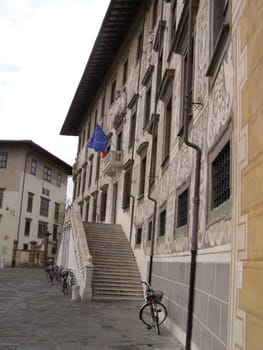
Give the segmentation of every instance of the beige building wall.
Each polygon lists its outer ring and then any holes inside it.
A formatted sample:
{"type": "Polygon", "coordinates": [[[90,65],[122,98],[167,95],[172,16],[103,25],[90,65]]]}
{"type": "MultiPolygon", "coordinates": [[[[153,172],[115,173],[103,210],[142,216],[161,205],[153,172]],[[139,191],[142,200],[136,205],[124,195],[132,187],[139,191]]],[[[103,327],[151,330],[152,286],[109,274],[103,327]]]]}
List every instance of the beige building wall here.
{"type": "Polygon", "coordinates": [[[0,188],[3,189],[3,203],[0,209],[1,218],[0,225],[0,256],[5,259],[5,265],[11,265],[13,248],[13,241],[18,240],[18,250],[24,249],[26,244],[29,251],[31,241],[36,241],[39,246],[42,242],[42,238],[40,238],[38,233],[39,227],[39,221],[47,222],[47,230],[51,233],[49,249],[48,255],[54,255],[56,243],[53,239],[54,227],[53,225],[57,225],[57,239],[62,229],[66,200],[67,178],[71,171],[71,167],[54,156],[53,156],[30,141],[26,142],[12,141],[7,142],[1,141],[0,146],[0,153],[7,153],[7,168],[0,168],[0,188]],[[40,215],[40,208],[41,198],[46,198],[49,202],[48,217],[40,215]],[[52,169],[52,177],[50,182],[43,179],[43,170],[45,166],[52,169]],[[33,201],[32,212],[28,212],[27,208],[29,192],[33,194],[33,201]],[[26,218],[31,220],[29,237],[25,235],[26,218]],[[32,160],[36,161],[37,166],[35,175],[31,174],[31,166],[32,160]],[[59,204],[59,215],[58,219],[54,219],[55,211],[55,203],[59,204]],[[61,173],[61,185],[57,187],[57,175],[61,173]]]}
{"type": "Polygon", "coordinates": [[[233,322],[231,330],[231,349],[238,349],[257,350],[262,348],[263,320],[263,306],[261,298],[263,287],[263,251],[262,228],[262,185],[261,181],[262,171],[262,160],[263,148],[261,132],[263,127],[262,122],[262,62],[262,44],[263,30],[262,23],[263,8],[261,1],[246,1],[240,2],[236,1],[234,10],[234,35],[236,52],[236,123],[237,127],[236,134],[237,145],[236,152],[237,157],[236,164],[237,191],[236,195],[234,237],[233,243],[233,271],[232,314],[231,318],[233,322]]]}

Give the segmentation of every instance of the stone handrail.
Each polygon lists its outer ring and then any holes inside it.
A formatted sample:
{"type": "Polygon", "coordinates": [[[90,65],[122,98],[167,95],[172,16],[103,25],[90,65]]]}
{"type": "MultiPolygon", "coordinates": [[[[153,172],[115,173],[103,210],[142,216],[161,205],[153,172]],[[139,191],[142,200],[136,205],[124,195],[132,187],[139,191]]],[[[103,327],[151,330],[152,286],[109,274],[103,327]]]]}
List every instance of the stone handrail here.
{"type": "Polygon", "coordinates": [[[91,290],[93,267],[92,261],[92,257],[89,251],[84,229],[78,207],[75,205],[72,206],[71,216],[72,232],[73,238],[75,245],[77,262],[78,264],[80,281],[78,281],[80,285],[80,295],[82,299],[92,299],[92,288],[91,290]]]}

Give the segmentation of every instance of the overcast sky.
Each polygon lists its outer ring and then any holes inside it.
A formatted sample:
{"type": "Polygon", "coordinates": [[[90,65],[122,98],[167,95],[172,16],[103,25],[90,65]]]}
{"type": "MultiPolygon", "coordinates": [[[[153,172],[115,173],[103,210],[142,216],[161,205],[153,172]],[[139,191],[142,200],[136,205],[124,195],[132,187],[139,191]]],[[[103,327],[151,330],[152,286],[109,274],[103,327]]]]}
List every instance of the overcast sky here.
{"type": "Polygon", "coordinates": [[[90,54],[110,0],[0,0],[0,122],[0,139],[31,140],[72,166],[76,155],[77,137],[61,136],[59,134],[90,54]]]}

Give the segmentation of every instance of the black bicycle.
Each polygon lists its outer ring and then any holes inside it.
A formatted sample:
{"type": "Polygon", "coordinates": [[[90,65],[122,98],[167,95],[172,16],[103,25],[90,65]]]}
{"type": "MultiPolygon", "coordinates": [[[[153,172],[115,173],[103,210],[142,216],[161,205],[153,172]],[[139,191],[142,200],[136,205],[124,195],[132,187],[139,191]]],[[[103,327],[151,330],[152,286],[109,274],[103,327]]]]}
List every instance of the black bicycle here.
{"type": "Polygon", "coordinates": [[[165,306],[161,302],[163,296],[163,292],[157,290],[153,290],[151,286],[148,282],[142,281],[142,283],[146,285],[146,297],[145,304],[141,307],[139,315],[140,320],[146,325],[148,329],[155,327],[157,334],[160,335],[160,330],[159,326],[166,320],[167,316],[167,310],[165,306]]]}

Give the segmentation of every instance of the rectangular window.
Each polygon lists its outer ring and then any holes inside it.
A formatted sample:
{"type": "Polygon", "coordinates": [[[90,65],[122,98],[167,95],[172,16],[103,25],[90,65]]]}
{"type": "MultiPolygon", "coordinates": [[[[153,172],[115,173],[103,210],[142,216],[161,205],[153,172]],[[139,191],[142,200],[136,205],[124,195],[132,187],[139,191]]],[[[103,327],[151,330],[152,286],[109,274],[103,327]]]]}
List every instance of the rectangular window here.
{"type": "Polygon", "coordinates": [[[54,220],[58,220],[59,218],[59,211],[60,207],[59,203],[55,203],[54,219],[54,220]]]}
{"type": "Polygon", "coordinates": [[[7,164],[7,153],[5,153],[1,152],[0,155],[0,168],[6,168],[7,164]]]}
{"type": "Polygon", "coordinates": [[[77,181],[78,181],[77,188],[77,196],[81,195],[80,194],[81,186],[82,173],[81,172],[78,174],[77,181]]]}
{"type": "Polygon", "coordinates": [[[100,171],[100,165],[101,157],[99,152],[97,156],[96,169],[96,181],[100,180],[99,179],[100,171]]]}
{"type": "Polygon", "coordinates": [[[146,164],[147,158],[145,157],[141,159],[140,168],[140,174],[139,191],[139,196],[144,196],[145,188],[146,172],[146,164]]]}
{"type": "Polygon", "coordinates": [[[110,104],[113,104],[115,100],[116,92],[116,80],[115,80],[112,82],[111,89],[110,104]]]}
{"type": "Polygon", "coordinates": [[[152,94],[151,85],[150,85],[147,90],[145,98],[145,102],[144,117],[144,126],[145,128],[148,124],[150,119],[151,107],[151,98],[152,94]]]}
{"type": "Polygon", "coordinates": [[[164,126],[163,145],[163,163],[165,162],[169,159],[170,151],[171,130],[172,110],[172,96],[169,100],[168,104],[166,106],[165,111],[164,126]]]}
{"type": "Polygon", "coordinates": [[[25,220],[25,227],[24,236],[30,236],[30,229],[31,223],[31,219],[27,218],[25,220]]]}
{"type": "Polygon", "coordinates": [[[53,241],[56,241],[58,237],[58,225],[53,225],[53,241]]]}
{"type": "Polygon", "coordinates": [[[161,84],[162,77],[163,71],[163,49],[161,49],[158,59],[157,74],[157,83],[159,87],[161,84]]]}
{"type": "Polygon", "coordinates": [[[166,223],[166,209],[164,209],[160,212],[159,227],[159,236],[163,236],[165,235],[166,223]]]}
{"type": "Polygon", "coordinates": [[[136,245],[137,245],[141,244],[142,240],[142,227],[138,227],[140,228],[137,228],[136,237],[136,245]]]}
{"type": "Polygon", "coordinates": [[[43,216],[48,217],[49,205],[49,200],[45,198],[41,197],[40,208],[40,215],[43,216]]]}
{"type": "Polygon", "coordinates": [[[148,231],[147,240],[150,241],[151,241],[152,237],[152,232],[153,224],[152,219],[150,222],[149,220],[148,227],[148,231]]]}
{"type": "Polygon", "coordinates": [[[177,227],[181,227],[188,224],[188,189],[185,190],[185,191],[181,193],[178,197],[178,201],[177,218],[177,227]]]}
{"type": "Polygon", "coordinates": [[[135,113],[133,114],[132,114],[130,122],[130,126],[129,143],[129,147],[130,147],[134,144],[135,140],[136,126],[136,113],[135,113]]]}
{"type": "Polygon", "coordinates": [[[89,220],[89,211],[90,203],[89,199],[87,200],[86,201],[86,208],[85,221],[88,222],[89,220]]]}
{"type": "Polygon", "coordinates": [[[89,174],[89,179],[88,186],[90,187],[92,182],[92,178],[93,168],[93,159],[90,159],[90,163],[89,174]]]}
{"type": "Polygon", "coordinates": [[[44,238],[44,233],[47,232],[48,227],[48,223],[47,222],[39,221],[38,226],[38,238],[44,238]]]}
{"type": "Polygon", "coordinates": [[[132,167],[130,167],[125,171],[124,178],[123,193],[122,208],[125,209],[129,208],[130,206],[130,195],[131,191],[132,173],[132,167]]]}
{"type": "Polygon", "coordinates": [[[56,182],[57,186],[57,187],[61,187],[62,180],[62,176],[59,172],[57,175],[57,184],[56,182]]]}
{"type": "Polygon", "coordinates": [[[105,221],[106,217],[106,213],[107,197],[107,190],[105,190],[101,192],[101,196],[100,211],[100,221],[105,221]]]}
{"type": "Polygon", "coordinates": [[[28,250],[28,244],[23,244],[23,250],[28,250]]]}
{"type": "Polygon", "coordinates": [[[214,49],[218,41],[224,24],[228,22],[227,15],[228,14],[229,0],[214,0],[213,3],[213,47],[214,49]]]}
{"type": "Polygon", "coordinates": [[[82,186],[82,193],[86,192],[85,191],[86,183],[86,165],[83,169],[83,173],[82,186]]]}
{"type": "Polygon", "coordinates": [[[123,135],[122,132],[119,132],[117,136],[116,149],[118,151],[122,150],[123,135]]]}
{"type": "Polygon", "coordinates": [[[157,21],[158,13],[158,0],[155,0],[153,4],[152,11],[152,29],[154,28],[157,21]]]}
{"type": "Polygon", "coordinates": [[[50,195],[50,190],[43,187],[42,190],[42,194],[48,196],[50,195]]]}
{"type": "Polygon", "coordinates": [[[136,61],[137,62],[139,61],[142,55],[143,47],[143,33],[141,32],[138,37],[137,42],[137,46],[136,61]]]}
{"type": "Polygon", "coordinates": [[[126,59],[125,63],[124,61],[123,70],[123,85],[126,83],[128,74],[128,59],[126,59]]]}
{"type": "Polygon", "coordinates": [[[2,209],[3,205],[4,193],[5,189],[4,188],[0,188],[0,209],[2,209]]]}
{"type": "Polygon", "coordinates": [[[93,197],[93,201],[92,216],[92,221],[95,222],[96,222],[97,210],[97,196],[95,196],[93,197]]]}
{"type": "Polygon", "coordinates": [[[104,95],[102,100],[101,111],[101,119],[103,120],[105,112],[105,104],[106,96],[104,95]]]}
{"type": "Polygon", "coordinates": [[[176,28],[176,15],[177,9],[176,5],[177,1],[176,0],[172,0],[171,6],[171,10],[170,31],[170,39],[171,47],[175,38],[176,28]]]}
{"type": "Polygon", "coordinates": [[[212,163],[212,199],[211,203],[212,209],[218,207],[230,197],[230,142],[228,142],[223,148],[215,159],[212,163]]]}
{"type": "Polygon", "coordinates": [[[27,208],[27,212],[31,212],[32,213],[33,206],[33,202],[34,194],[29,192],[28,193],[27,208]]]}
{"type": "Polygon", "coordinates": [[[37,161],[33,159],[32,158],[31,165],[31,173],[32,175],[36,175],[37,165],[37,161]]]}
{"type": "Polygon", "coordinates": [[[206,76],[212,77],[217,70],[219,63],[223,56],[222,54],[228,38],[230,29],[229,19],[230,15],[230,9],[229,0],[212,0],[211,3],[212,12],[211,15],[211,31],[210,29],[211,36],[210,40],[211,44],[211,49],[210,60],[206,74],[206,76]]]}
{"type": "Polygon", "coordinates": [[[52,169],[46,166],[44,166],[43,171],[43,179],[49,182],[51,182],[52,170],[52,169]]]}
{"type": "Polygon", "coordinates": [[[156,173],[157,157],[157,151],[158,137],[157,133],[156,133],[153,138],[152,145],[152,157],[151,168],[151,172],[150,177],[151,175],[150,181],[150,185],[153,186],[155,182],[156,173]]]}

